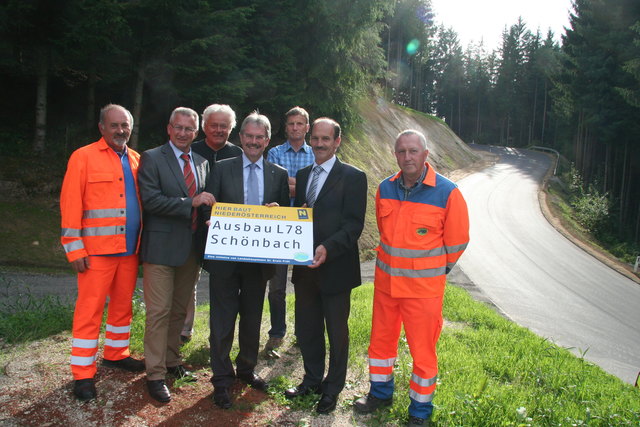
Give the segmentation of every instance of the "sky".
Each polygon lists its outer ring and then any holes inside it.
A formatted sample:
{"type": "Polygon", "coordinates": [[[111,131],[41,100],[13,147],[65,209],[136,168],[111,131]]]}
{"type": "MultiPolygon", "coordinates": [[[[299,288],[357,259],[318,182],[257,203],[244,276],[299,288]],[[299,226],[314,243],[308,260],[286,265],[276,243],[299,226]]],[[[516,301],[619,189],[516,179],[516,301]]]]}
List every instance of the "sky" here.
{"type": "Polygon", "coordinates": [[[490,51],[499,47],[501,42],[501,36],[505,26],[508,28],[517,22],[518,17],[522,16],[527,28],[534,33],[540,27],[541,35],[545,38],[549,27],[554,31],[556,40],[560,43],[560,37],[564,32],[563,27],[569,27],[569,13],[571,6],[571,0],[431,0],[432,6],[435,13],[435,21],[448,27],[452,27],[458,34],[462,47],[465,48],[471,41],[478,42],[482,39],[486,50],[490,51]]]}

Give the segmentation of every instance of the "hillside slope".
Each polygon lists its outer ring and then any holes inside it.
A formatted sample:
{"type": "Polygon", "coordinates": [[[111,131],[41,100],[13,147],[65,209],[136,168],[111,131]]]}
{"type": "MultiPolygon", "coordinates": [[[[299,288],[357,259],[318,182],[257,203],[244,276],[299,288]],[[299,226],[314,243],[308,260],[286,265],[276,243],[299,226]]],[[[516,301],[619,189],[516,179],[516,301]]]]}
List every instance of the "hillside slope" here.
{"type": "Polygon", "coordinates": [[[375,212],[374,203],[377,186],[382,180],[398,170],[393,151],[396,135],[405,129],[415,129],[424,133],[427,138],[430,153],[428,159],[437,171],[446,176],[455,170],[464,168],[479,160],[479,156],[473,152],[441,119],[393,104],[382,99],[362,101],[357,108],[363,120],[358,127],[346,131],[338,154],[341,159],[365,171],[368,179],[369,193],[365,229],[360,240],[360,247],[365,259],[371,258],[378,241],[378,234],[375,222],[375,212]]]}

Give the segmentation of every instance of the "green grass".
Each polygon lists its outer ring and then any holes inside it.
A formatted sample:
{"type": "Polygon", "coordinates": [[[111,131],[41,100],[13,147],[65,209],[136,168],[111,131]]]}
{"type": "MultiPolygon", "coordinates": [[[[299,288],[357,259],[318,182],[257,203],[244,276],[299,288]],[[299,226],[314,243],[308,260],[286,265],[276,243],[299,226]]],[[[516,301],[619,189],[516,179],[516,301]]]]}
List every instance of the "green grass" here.
{"type": "MultiPolygon", "coordinates": [[[[434,426],[552,426],[587,425],[591,426],[640,425],[640,391],[603,371],[598,367],[562,348],[503,318],[486,305],[473,300],[465,290],[448,285],[445,297],[444,314],[447,323],[438,345],[439,359],[439,380],[435,399],[434,426]]],[[[352,298],[350,355],[349,366],[351,384],[347,384],[347,388],[368,383],[366,360],[370,326],[373,285],[367,284],[354,290],[352,298]]],[[[401,338],[395,371],[396,389],[393,406],[367,417],[354,416],[359,425],[400,425],[406,421],[411,360],[405,340],[401,338]]],[[[208,369],[208,305],[201,305],[196,309],[195,334],[190,342],[183,346],[185,361],[197,369],[208,369]]],[[[48,332],[41,332],[30,339],[26,332],[38,328],[42,319],[52,319],[58,313],[55,304],[29,305],[35,311],[32,316],[21,318],[10,324],[19,340],[38,339],[48,332]]],[[[285,400],[281,393],[300,379],[281,376],[271,379],[271,394],[277,403],[297,409],[312,411],[315,401],[312,397],[291,402],[285,400]]],[[[134,354],[142,355],[144,326],[144,303],[137,293],[134,297],[134,321],[132,326],[131,349],[134,354]]],[[[293,328],[293,296],[288,297],[289,326],[293,328]]],[[[63,324],[70,329],[70,317],[58,319],[56,330],[63,324]]],[[[268,323],[268,304],[265,304],[264,321],[268,323]]],[[[341,403],[345,408],[351,406],[349,401],[341,403]]],[[[286,363],[281,360],[270,363],[286,363]]]]}
{"type": "Polygon", "coordinates": [[[51,296],[37,297],[32,295],[29,290],[16,283],[12,282],[0,275],[0,338],[8,343],[19,343],[42,339],[66,330],[70,329],[73,315],[73,306],[57,297],[51,296]],[[19,287],[20,292],[15,291],[19,287]]]}
{"type": "Polygon", "coordinates": [[[47,272],[56,271],[70,272],[69,266],[60,242],[60,214],[58,205],[51,196],[40,198],[30,198],[26,201],[0,201],[0,216],[3,224],[0,230],[0,241],[4,243],[0,247],[0,265],[25,268],[29,271],[36,269],[47,272]]]}

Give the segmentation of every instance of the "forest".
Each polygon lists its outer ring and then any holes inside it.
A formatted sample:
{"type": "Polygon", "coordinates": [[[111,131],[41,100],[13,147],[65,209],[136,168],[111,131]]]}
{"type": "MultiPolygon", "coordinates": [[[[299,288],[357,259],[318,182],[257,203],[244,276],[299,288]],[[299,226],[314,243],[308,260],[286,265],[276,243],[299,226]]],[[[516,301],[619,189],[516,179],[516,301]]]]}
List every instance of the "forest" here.
{"type": "MultiPolygon", "coordinates": [[[[442,118],[465,142],[519,147],[544,146],[558,150],[572,165],[572,182],[582,194],[605,203],[606,218],[592,230],[638,250],[640,239],[640,4],[637,0],[574,0],[566,32],[558,35],[544,29],[530,29],[522,18],[503,30],[501,46],[491,51],[481,44],[462,46],[454,29],[437,25],[430,0],[183,0],[7,0],[0,7],[0,68],[2,91],[0,132],[3,157],[27,157],[63,168],[70,151],[97,138],[97,111],[108,102],[124,104],[133,112],[135,125],[130,145],[141,150],[161,144],[166,137],[164,127],[171,109],[182,104],[200,111],[213,102],[231,104],[240,118],[257,108],[273,122],[274,140],[282,139],[282,114],[294,105],[305,106],[313,117],[327,115],[338,119],[347,130],[360,122],[354,106],[361,97],[382,97],[401,105],[442,118]]],[[[8,179],[6,171],[1,171],[0,179],[8,179]]]]}

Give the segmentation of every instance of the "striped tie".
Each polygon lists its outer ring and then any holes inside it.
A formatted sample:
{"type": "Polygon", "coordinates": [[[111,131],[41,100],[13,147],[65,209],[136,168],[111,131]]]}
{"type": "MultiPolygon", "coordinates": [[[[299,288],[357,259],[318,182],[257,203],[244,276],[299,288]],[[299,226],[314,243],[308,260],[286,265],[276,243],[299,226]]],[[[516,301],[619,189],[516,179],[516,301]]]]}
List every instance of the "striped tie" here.
{"type": "Polygon", "coordinates": [[[318,164],[312,170],[313,176],[309,188],[307,192],[307,207],[313,207],[317,197],[317,187],[320,174],[323,170],[318,164]]]}
{"type": "MultiPolygon", "coordinates": [[[[196,194],[196,186],[195,177],[192,170],[190,163],[190,158],[188,154],[183,154],[180,156],[184,161],[184,165],[183,172],[186,186],[188,191],[188,195],[190,198],[194,198],[196,194]]],[[[192,231],[195,231],[197,227],[197,209],[192,208],[192,223],[191,225],[192,231]]]]}

